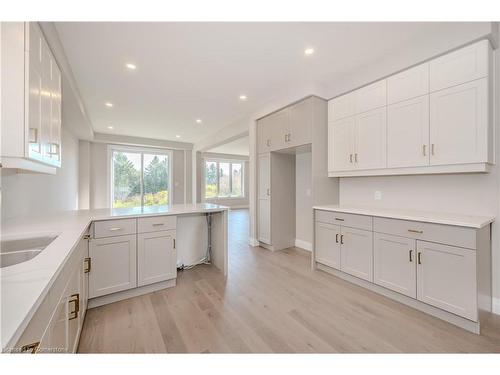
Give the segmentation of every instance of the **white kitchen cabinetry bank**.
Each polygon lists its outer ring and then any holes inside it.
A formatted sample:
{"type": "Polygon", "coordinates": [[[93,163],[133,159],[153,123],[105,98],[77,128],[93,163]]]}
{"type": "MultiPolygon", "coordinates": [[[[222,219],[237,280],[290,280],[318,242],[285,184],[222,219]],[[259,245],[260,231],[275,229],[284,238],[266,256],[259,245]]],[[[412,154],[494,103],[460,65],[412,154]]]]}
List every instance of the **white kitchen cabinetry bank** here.
{"type": "Polygon", "coordinates": [[[494,143],[492,111],[493,85],[492,72],[492,50],[488,40],[483,40],[445,55],[329,101],[329,119],[328,134],[329,142],[328,173],[329,177],[472,172],[488,172],[494,162],[494,143]]]}
{"type": "Polygon", "coordinates": [[[418,212],[414,211],[397,211],[329,206],[319,206],[314,208],[315,241],[313,251],[313,267],[326,271],[476,333],[480,333],[480,320],[483,313],[491,312],[492,305],[491,290],[491,258],[490,225],[494,218],[418,212]]]}
{"type": "Polygon", "coordinates": [[[1,102],[2,111],[1,120],[2,127],[1,158],[2,167],[46,173],[55,173],[55,167],[61,167],[61,106],[62,102],[61,81],[61,72],[37,22],[1,22],[1,29],[2,48],[1,55],[1,102]]]}

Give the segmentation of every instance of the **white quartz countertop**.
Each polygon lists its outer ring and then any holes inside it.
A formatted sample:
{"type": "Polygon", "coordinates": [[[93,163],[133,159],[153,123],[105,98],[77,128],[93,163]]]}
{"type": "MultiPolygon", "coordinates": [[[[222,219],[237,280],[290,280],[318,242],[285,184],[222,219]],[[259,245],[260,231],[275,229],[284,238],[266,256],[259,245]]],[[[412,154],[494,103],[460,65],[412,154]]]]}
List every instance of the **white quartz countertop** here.
{"type": "Polygon", "coordinates": [[[40,234],[48,234],[57,235],[56,239],[45,248],[39,255],[28,261],[0,269],[0,297],[1,343],[2,351],[15,344],[26,327],[36,310],[44,299],[61,270],[92,221],[152,216],[179,215],[226,211],[229,207],[206,203],[198,204],[179,204],[167,206],[161,206],[130,208],[64,211],[46,216],[30,217],[19,217],[6,220],[1,223],[1,239],[9,239],[19,237],[33,237],[40,234]]]}
{"type": "Polygon", "coordinates": [[[312,208],[319,210],[365,215],[379,217],[390,218],[413,221],[425,222],[465,227],[474,228],[479,229],[491,223],[495,220],[495,216],[480,216],[427,211],[400,209],[391,209],[349,206],[335,205],[319,205],[312,208]]]}

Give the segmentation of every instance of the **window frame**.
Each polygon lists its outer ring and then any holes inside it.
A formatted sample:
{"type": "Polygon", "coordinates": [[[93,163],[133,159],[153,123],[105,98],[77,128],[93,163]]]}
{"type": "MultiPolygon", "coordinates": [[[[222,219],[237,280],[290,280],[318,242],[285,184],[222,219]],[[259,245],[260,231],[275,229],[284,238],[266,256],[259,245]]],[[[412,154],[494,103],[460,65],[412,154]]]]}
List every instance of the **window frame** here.
{"type": "Polygon", "coordinates": [[[240,159],[231,159],[208,157],[203,159],[203,201],[206,201],[242,199],[246,197],[245,184],[245,164],[246,160],[240,159]],[[220,196],[220,163],[229,163],[229,173],[230,177],[229,179],[230,191],[232,192],[233,183],[232,174],[232,164],[241,164],[241,195],[237,196],[220,196]],[[216,163],[217,179],[216,177],[217,193],[216,197],[206,198],[206,165],[208,162],[212,162],[216,163]]]}
{"type": "Polygon", "coordinates": [[[162,149],[146,147],[128,146],[116,145],[112,144],[108,146],[107,154],[108,160],[108,179],[107,183],[108,197],[108,206],[113,209],[114,197],[114,188],[113,184],[114,180],[113,152],[118,151],[141,154],[141,167],[140,178],[141,200],[141,209],[145,207],[144,204],[144,154],[156,154],[167,155],[168,159],[168,187],[169,185],[168,194],[168,206],[172,205],[174,194],[174,187],[172,183],[173,179],[173,151],[168,149],[162,149]]]}

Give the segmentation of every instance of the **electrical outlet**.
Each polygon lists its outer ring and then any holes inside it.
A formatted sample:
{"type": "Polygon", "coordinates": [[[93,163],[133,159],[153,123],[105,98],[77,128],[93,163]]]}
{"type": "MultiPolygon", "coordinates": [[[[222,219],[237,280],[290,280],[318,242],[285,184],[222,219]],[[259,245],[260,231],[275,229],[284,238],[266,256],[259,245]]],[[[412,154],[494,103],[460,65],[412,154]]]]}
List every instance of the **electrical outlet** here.
{"type": "Polygon", "coordinates": [[[381,200],[382,198],[382,192],[380,191],[375,191],[374,194],[374,199],[377,200],[381,200]]]}

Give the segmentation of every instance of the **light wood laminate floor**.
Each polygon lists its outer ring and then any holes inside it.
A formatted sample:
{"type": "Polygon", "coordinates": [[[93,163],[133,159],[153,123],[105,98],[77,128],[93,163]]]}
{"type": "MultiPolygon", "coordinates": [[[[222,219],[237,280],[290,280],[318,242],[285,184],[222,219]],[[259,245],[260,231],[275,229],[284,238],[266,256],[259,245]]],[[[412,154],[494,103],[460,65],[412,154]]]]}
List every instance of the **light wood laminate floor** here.
{"type": "Polygon", "coordinates": [[[178,353],[231,353],[264,352],[287,353],[377,352],[500,352],[500,317],[494,316],[484,325],[482,335],[478,336],[323,272],[310,270],[310,253],[294,248],[274,253],[262,248],[248,246],[248,210],[233,210],[229,218],[229,274],[227,280],[212,266],[200,266],[187,271],[179,272],[176,287],[88,310],[80,340],[79,353],[155,353],[159,352],[178,353]]]}

